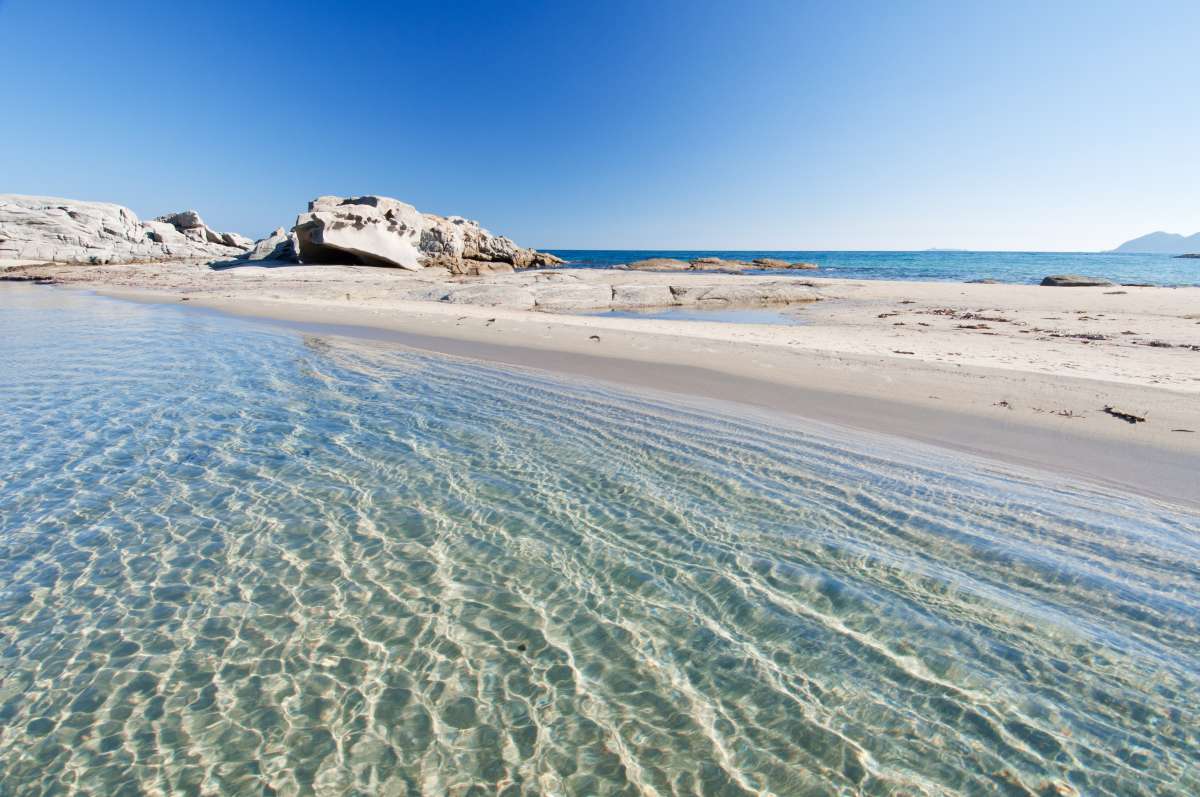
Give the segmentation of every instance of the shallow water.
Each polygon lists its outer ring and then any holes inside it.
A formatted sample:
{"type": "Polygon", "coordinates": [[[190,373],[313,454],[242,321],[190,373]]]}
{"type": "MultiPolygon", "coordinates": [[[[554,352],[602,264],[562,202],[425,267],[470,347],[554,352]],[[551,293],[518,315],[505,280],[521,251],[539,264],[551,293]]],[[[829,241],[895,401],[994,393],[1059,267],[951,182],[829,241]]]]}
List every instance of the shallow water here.
{"type": "Polygon", "coordinates": [[[673,307],[659,310],[635,311],[624,311],[616,310],[589,312],[582,314],[600,317],[619,318],[635,318],[749,324],[784,325],[791,326],[808,323],[804,319],[794,313],[762,308],[729,309],[694,309],[673,307]]]}
{"type": "Polygon", "coordinates": [[[1007,283],[1036,284],[1049,274],[1080,274],[1105,278],[1114,282],[1178,286],[1200,286],[1200,260],[1176,258],[1170,255],[1101,253],[958,251],[823,251],[711,250],[679,251],[664,250],[555,250],[573,267],[607,268],[643,259],[661,257],[688,260],[701,256],[747,261],[763,257],[818,264],[819,271],[763,271],[803,279],[808,277],[962,282],[989,279],[1007,283]]]}
{"type": "Polygon", "coordinates": [[[166,307],[145,307],[23,285],[0,290],[0,794],[188,794],[1050,794],[1195,795],[1200,790],[1200,521],[1195,514],[927,448],[714,407],[709,409],[480,364],[319,337],[166,307]]]}

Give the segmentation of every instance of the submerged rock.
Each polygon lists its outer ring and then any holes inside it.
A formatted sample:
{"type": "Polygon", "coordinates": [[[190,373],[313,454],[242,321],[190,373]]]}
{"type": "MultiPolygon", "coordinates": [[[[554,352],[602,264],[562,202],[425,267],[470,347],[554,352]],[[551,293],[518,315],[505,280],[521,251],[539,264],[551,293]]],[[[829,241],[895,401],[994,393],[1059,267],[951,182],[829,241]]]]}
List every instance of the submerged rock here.
{"type": "Polygon", "coordinates": [[[362,264],[395,267],[416,271],[429,266],[443,267],[456,274],[489,273],[492,269],[479,267],[480,263],[506,264],[517,269],[562,264],[561,258],[518,246],[510,239],[492,234],[473,221],[459,217],[446,217],[422,213],[412,206],[392,198],[376,196],[348,197],[321,196],[310,202],[308,211],[299,216],[293,229],[301,263],[362,264]]]}
{"type": "Polygon", "coordinates": [[[195,211],[183,211],[143,223],[131,209],[116,204],[37,196],[0,195],[0,259],[35,260],[54,262],[108,264],[175,259],[212,259],[236,257],[251,245],[251,240],[235,233],[220,233],[209,228],[195,211]]]}
{"type": "Polygon", "coordinates": [[[1045,277],[1041,282],[1041,286],[1070,287],[1105,287],[1114,286],[1113,282],[1100,278],[1078,275],[1069,274],[1067,275],[1053,275],[1045,277]]]}

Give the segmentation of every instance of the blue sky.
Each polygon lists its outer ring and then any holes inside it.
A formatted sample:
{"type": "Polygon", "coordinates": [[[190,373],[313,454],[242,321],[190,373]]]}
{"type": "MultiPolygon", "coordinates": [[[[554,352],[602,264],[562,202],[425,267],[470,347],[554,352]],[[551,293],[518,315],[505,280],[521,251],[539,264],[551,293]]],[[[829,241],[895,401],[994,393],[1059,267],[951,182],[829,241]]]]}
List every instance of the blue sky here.
{"type": "Polygon", "coordinates": [[[0,0],[0,108],[0,191],[118,201],[144,216],[193,207],[215,227],[259,235],[291,221],[316,194],[385,193],[429,211],[470,216],[524,244],[567,248],[1010,249],[1095,250],[1156,229],[1187,233],[1200,230],[1200,2],[739,3],[669,2],[452,3],[215,1],[187,6],[161,2],[0,0]]]}

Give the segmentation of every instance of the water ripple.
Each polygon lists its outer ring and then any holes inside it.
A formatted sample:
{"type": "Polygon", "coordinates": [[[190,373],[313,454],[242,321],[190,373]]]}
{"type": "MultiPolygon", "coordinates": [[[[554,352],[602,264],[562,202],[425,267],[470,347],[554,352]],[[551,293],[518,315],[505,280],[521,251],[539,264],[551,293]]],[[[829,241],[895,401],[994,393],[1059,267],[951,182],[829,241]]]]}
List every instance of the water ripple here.
{"type": "Polygon", "coordinates": [[[927,448],[368,344],[292,334],[253,324],[23,287],[5,291],[0,333],[0,794],[919,794],[1200,794],[1200,518],[1183,510],[927,448]]]}

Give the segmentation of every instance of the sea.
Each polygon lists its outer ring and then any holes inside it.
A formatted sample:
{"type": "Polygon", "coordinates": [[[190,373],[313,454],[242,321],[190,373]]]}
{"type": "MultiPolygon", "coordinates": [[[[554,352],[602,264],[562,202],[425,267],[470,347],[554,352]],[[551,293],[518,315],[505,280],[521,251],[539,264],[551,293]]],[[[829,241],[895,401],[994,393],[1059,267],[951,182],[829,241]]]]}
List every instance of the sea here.
{"type": "Polygon", "coordinates": [[[0,285],[0,795],[190,795],[1200,795],[1200,515],[1180,507],[910,442],[790,418],[199,312],[176,305],[139,305],[56,288],[0,285]]]}
{"type": "Polygon", "coordinates": [[[965,282],[980,280],[993,280],[1004,283],[1037,284],[1048,275],[1075,274],[1104,278],[1117,283],[1168,286],[1200,286],[1200,260],[1159,254],[969,251],[932,250],[928,251],[768,251],[744,250],[550,250],[574,267],[608,268],[642,259],[663,257],[687,260],[699,257],[719,257],[723,259],[749,261],[755,258],[774,258],[794,262],[809,262],[820,266],[816,271],[779,271],[788,275],[837,278],[965,282]]]}

